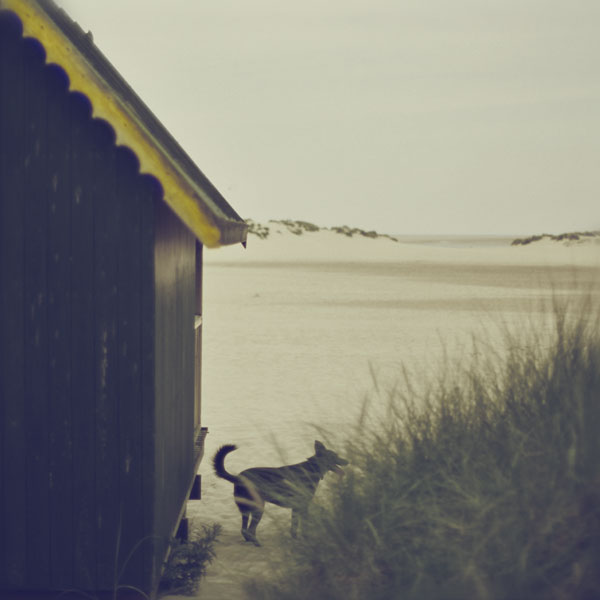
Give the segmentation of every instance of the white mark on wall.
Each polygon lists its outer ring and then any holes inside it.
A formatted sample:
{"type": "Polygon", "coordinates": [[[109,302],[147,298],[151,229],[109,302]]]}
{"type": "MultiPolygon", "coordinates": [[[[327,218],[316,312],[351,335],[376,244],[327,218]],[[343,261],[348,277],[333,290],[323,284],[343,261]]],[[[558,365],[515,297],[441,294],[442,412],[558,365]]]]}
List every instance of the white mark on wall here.
{"type": "Polygon", "coordinates": [[[102,388],[106,388],[106,378],[108,367],[108,350],[107,345],[108,331],[104,328],[101,335],[101,350],[100,373],[100,383],[102,388]]]}

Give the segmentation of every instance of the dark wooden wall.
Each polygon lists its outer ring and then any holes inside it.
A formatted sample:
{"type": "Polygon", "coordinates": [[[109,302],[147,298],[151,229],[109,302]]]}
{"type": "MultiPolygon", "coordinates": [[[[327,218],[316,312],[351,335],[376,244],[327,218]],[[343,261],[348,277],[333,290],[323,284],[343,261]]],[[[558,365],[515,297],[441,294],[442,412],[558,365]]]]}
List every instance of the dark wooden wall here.
{"type": "MultiPolygon", "coordinates": [[[[163,545],[173,533],[180,510],[186,500],[194,473],[194,354],[195,350],[194,321],[196,290],[196,253],[195,238],[165,204],[159,202],[156,206],[155,237],[155,269],[156,285],[155,318],[156,351],[155,358],[156,447],[155,531],[158,536],[158,543],[163,545]]],[[[161,556],[162,546],[155,556],[161,556]]]]}
{"type": "Polygon", "coordinates": [[[160,187],[154,179],[139,175],[137,160],[129,150],[115,147],[113,130],[105,123],[91,118],[91,106],[83,95],[67,92],[68,80],[61,68],[44,65],[44,50],[34,41],[21,39],[19,22],[0,12],[0,589],[111,589],[116,582],[150,588],[159,562],[152,536],[165,534],[176,515],[175,504],[181,500],[184,479],[193,447],[186,424],[192,422],[193,364],[193,239],[162,205],[160,187]],[[158,228],[156,322],[155,318],[154,233],[157,206],[163,207],[158,228]],[[155,322],[160,343],[154,356],[155,322]]]}

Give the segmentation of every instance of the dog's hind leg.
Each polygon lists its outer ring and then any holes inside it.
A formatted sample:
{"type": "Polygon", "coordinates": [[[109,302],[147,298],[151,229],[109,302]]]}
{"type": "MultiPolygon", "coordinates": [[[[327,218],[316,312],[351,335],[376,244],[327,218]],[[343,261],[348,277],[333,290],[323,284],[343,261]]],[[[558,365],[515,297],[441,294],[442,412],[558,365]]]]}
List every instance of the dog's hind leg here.
{"type": "Polygon", "coordinates": [[[249,535],[248,530],[249,512],[242,512],[242,524],[241,533],[245,540],[246,541],[253,541],[252,537],[249,535]]]}
{"type": "Polygon", "coordinates": [[[251,514],[252,516],[249,528],[248,527],[247,536],[249,537],[244,536],[248,541],[252,541],[256,546],[261,546],[256,536],[256,530],[259,523],[263,515],[263,510],[253,510],[251,514]]]}
{"type": "Polygon", "coordinates": [[[298,527],[299,521],[299,511],[296,509],[292,509],[291,524],[291,529],[290,533],[292,538],[296,538],[297,536],[298,527]]]}
{"type": "Polygon", "coordinates": [[[252,514],[254,519],[255,512],[258,511],[262,514],[264,507],[264,501],[257,492],[253,484],[247,478],[240,477],[241,482],[234,487],[234,499],[239,510],[242,516],[242,526],[241,531],[242,535],[246,541],[255,543],[258,546],[255,533],[257,522],[252,529],[252,524],[248,527],[249,516],[252,514]]]}

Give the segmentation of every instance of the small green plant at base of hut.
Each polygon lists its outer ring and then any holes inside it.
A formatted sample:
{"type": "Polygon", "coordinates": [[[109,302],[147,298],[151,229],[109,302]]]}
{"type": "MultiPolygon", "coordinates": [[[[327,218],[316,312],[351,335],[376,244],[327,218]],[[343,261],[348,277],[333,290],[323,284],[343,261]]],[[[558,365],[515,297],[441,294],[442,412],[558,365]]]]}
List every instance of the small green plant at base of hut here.
{"type": "Polygon", "coordinates": [[[199,539],[188,541],[175,541],[162,577],[160,587],[161,592],[193,594],[197,587],[200,578],[204,576],[207,568],[215,557],[214,544],[221,532],[221,526],[215,523],[210,526],[203,526],[203,534],[199,539]]]}

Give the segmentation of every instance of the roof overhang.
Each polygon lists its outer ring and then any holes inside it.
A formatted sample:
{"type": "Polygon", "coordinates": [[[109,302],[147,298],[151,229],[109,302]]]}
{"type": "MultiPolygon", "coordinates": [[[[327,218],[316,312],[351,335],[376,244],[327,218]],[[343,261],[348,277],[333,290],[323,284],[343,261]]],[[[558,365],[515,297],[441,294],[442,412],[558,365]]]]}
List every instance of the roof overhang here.
{"type": "Polygon", "coordinates": [[[205,246],[212,247],[247,242],[247,225],[221,195],[94,44],[90,36],[86,33],[50,0],[0,0],[0,8],[14,12],[22,23],[24,37],[36,38],[46,51],[46,62],[59,65],[69,75],[70,90],[82,93],[91,101],[94,118],[106,120],[115,130],[117,144],[129,147],[136,155],[140,163],[140,172],[152,175],[160,181],[164,191],[164,200],[205,246]]]}

